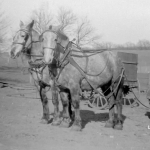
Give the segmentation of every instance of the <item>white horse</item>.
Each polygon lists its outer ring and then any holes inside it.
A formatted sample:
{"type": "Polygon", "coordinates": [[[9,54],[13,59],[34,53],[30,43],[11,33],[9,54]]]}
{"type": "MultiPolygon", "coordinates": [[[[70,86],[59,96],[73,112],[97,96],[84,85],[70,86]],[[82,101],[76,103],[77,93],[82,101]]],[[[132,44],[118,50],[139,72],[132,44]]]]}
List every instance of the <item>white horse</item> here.
{"type": "MultiPolygon", "coordinates": [[[[101,88],[109,103],[109,119],[105,126],[108,127],[112,127],[115,129],[121,130],[123,128],[122,113],[122,98],[124,79],[124,75],[123,77],[124,72],[123,65],[116,55],[115,55],[110,51],[106,51],[99,53],[93,53],[86,57],[83,52],[75,47],[72,42],[69,42],[64,49],[64,43],[67,39],[64,34],[63,34],[58,30],[54,28],[50,27],[51,28],[42,34],[43,46],[48,53],[48,62],[52,63],[54,60],[59,62],[60,66],[60,70],[59,74],[55,79],[58,86],[57,86],[63,99],[66,111],[63,122],[62,121],[62,126],[69,126],[69,122],[70,118],[68,110],[69,103],[71,94],[72,103],[75,111],[75,116],[73,125],[71,129],[77,130],[81,130],[82,124],[80,114],[80,96],[82,89],[89,88],[94,89],[98,94],[104,95],[97,90],[97,88],[101,88]],[[114,108],[115,104],[117,107],[117,122],[114,121],[114,108]],[[89,58],[87,62],[87,57],[89,58]]],[[[87,49],[87,55],[89,54],[87,49]]],[[[89,51],[93,52],[94,50],[89,51]]]]}
{"type": "Polygon", "coordinates": [[[49,59],[48,50],[43,47],[42,45],[42,41],[40,40],[40,36],[38,32],[36,32],[33,28],[34,22],[33,20],[30,24],[26,25],[25,26],[23,22],[20,22],[20,28],[19,30],[14,37],[11,49],[11,58],[15,59],[16,58],[21,55],[22,53],[27,60],[28,60],[29,64],[29,68],[31,75],[33,78],[40,95],[43,108],[43,113],[42,122],[45,123],[49,123],[50,121],[49,112],[48,99],[46,95],[47,90],[46,89],[47,86],[50,86],[52,93],[52,101],[54,105],[54,112],[53,125],[59,125],[61,121],[59,117],[60,114],[59,109],[58,93],[56,89],[55,88],[53,79],[54,79],[57,74],[57,65],[55,61],[50,65],[48,65],[49,59]]]}

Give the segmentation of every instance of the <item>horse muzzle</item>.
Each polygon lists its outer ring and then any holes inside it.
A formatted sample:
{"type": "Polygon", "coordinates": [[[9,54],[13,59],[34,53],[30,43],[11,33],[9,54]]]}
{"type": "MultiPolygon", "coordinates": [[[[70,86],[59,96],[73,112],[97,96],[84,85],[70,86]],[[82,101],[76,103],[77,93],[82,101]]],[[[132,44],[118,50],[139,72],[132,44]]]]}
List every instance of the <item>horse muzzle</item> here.
{"type": "Polygon", "coordinates": [[[17,57],[19,57],[20,53],[21,52],[17,52],[15,55],[14,51],[11,51],[10,55],[11,53],[11,58],[14,59],[17,57]]]}

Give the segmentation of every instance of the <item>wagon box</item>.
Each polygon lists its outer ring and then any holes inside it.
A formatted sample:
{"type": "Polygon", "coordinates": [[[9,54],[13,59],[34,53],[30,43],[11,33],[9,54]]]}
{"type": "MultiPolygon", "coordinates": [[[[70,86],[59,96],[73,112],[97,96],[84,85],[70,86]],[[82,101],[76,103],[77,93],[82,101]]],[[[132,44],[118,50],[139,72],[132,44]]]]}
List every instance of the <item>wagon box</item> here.
{"type": "Polygon", "coordinates": [[[122,52],[118,52],[117,54],[119,58],[120,58],[124,65],[125,73],[125,74],[127,78],[126,80],[125,78],[125,83],[127,82],[131,85],[133,85],[137,83],[137,72],[138,58],[138,54],[128,53],[122,52]]]}
{"type": "Polygon", "coordinates": [[[123,102],[124,105],[135,106],[136,103],[137,105],[137,100],[139,100],[140,94],[140,85],[138,79],[137,71],[138,59],[138,54],[122,52],[117,52],[117,56],[120,58],[123,63],[124,66],[123,66],[125,70],[125,79],[124,86],[125,86],[129,87],[130,91],[127,95],[124,95],[123,102]]]}

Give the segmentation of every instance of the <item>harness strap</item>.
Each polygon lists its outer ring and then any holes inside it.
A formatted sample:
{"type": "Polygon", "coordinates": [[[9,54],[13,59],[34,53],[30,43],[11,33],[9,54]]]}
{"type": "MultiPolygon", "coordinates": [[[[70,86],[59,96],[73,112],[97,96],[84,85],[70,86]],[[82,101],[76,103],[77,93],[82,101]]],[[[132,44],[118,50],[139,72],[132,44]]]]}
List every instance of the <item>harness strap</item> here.
{"type": "MultiPolygon", "coordinates": [[[[81,70],[79,65],[75,62],[73,58],[69,57],[68,60],[70,63],[72,65],[80,72],[83,77],[82,79],[86,79],[86,80],[89,84],[94,90],[94,91],[98,93],[103,97],[105,97],[103,93],[101,91],[97,90],[95,86],[90,82],[86,76],[86,74],[81,70]]],[[[120,74],[119,76],[116,80],[120,77],[119,81],[116,87],[113,91],[113,92],[110,93],[106,98],[108,99],[115,93],[118,88],[120,84],[124,73],[124,69],[122,68],[121,76],[120,74]]],[[[59,74],[60,76],[60,74],[64,67],[63,67],[59,73],[59,74]]],[[[56,78],[58,79],[59,76],[56,78]]]]}
{"type": "MultiPolygon", "coordinates": [[[[112,92],[107,96],[105,97],[108,99],[115,93],[119,86],[123,77],[125,69],[123,67],[122,70],[121,75],[119,75],[117,79],[115,81],[119,78],[119,81],[116,87],[113,91],[114,92],[112,92]]],[[[104,92],[105,93],[108,89],[104,92]]],[[[114,83],[115,83],[115,82],[114,81],[114,83]]],[[[111,84],[111,86],[112,86],[112,85],[111,84]]]]}
{"type": "Polygon", "coordinates": [[[55,48],[47,47],[43,47],[43,49],[50,49],[55,50],[55,48]]]}
{"type": "Polygon", "coordinates": [[[59,61],[59,64],[60,68],[67,57],[70,53],[71,51],[71,47],[68,47],[70,48],[66,48],[68,49],[66,50],[64,56],[63,54],[63,58],[59,61]]]}
{"type": "Polygon", "coordinates": [[[75,54],[71,54],[71,56],[76,57],[82,57],[80,58],[85,57],[89,57],[95,55],[96,55],[105,51],[107,50],[94,50],[92,51],[88,50],[90,51],[86,50],[79,51],[75,50],[71,50],[74,52],[83,53],[81,54],[85,53],[89,55],[86,55],[82,56],[84,55],[75,54]]]}
{"type": "MultiPolygon", "coordinates": [[[[71,50],[71,47],[69,47],[66,51],[63,58],[62,59],[60,63],[60,70],[58,75],[57,75],[55,79],[56,83],[58,79],[60,75],[60,74],[66,65],[69,63],[75,67],[81,74],[83,77],[82,79],[84,79],[84,77],[89,84],[94,90],[94,91],[98,93],[103,97],[105,97],[103,93],[97,90],[94,86],[88,79],[86,76],[85,72],[81,69],[79,65],[76,63],[72,57],[66,57],[70,54],[71,50]],[[63,64],[65,59],[67,58],[68,62],[65,64],[63,64]]],[[[110,98],[112,96],[111,94],[110,98]]],[[[118,86],[120,83],[119,81],[119,83],[118,86]]],[[[59,85],[58,82],[57,84],[59,85]]]]}
{"type": "Polygon", "coordinates": [[[72,65],[80,72],[84,79],[85,77],[86,80],[89,84],[94,90],[94,91],[98,93],[103,97],[104,97],[104,94],[96,89],[92,83],[88,80],[85,73],[83,72],[82,71],[79,66],[74,60],[73,58],[69,57],[69,59],[68,59],[71,65],[72,65]]]}
{"type": "MultiPolygon", "coordinates": [[[[17,30],[17,34],[19,31],[22,31],[26,33],[27,33],[27,38],[26,36],[24,40],[26,40],[22,43],[18,42],[14,42],[11,44],[19,44],[25,46],[27,40],[30,34],[31,33],[26,30],[27,29],[22,29],[18,31],[17,30]]],[[[14,36],[13,40],[15,38],[14,36]]]]}

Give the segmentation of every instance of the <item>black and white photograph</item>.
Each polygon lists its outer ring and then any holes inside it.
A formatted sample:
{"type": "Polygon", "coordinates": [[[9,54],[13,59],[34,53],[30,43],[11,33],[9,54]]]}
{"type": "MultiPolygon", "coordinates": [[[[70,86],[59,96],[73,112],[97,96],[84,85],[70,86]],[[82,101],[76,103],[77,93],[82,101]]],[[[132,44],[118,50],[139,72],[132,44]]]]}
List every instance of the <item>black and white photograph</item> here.
{"type": "Polygon", "coordinates": [[[0,0],[0,150],[150,150],[150,0],[29,0],[0,0]]]}

